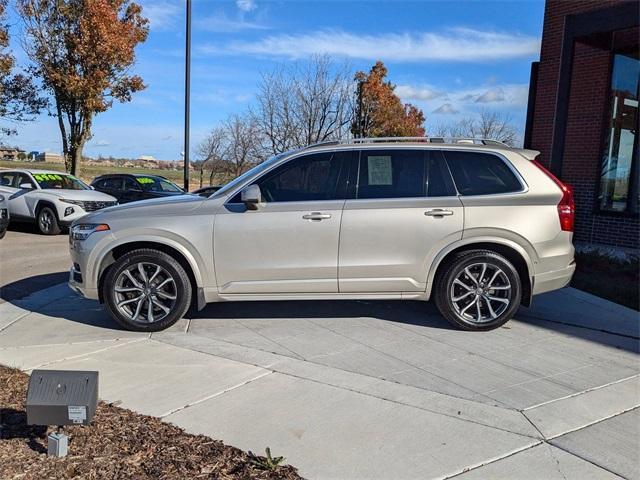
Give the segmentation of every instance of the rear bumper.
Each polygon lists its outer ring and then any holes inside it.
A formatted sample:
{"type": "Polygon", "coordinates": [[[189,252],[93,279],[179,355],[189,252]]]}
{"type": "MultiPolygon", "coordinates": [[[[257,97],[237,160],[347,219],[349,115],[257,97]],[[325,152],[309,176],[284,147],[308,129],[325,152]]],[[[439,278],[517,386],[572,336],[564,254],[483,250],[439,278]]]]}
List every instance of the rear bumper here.
{"type": "Polygon", "coordinates": [[[575,271],[576,265],[574,261],[570,265],[563,269],[543,273],[534,276],[532,294],[535,295],[563,288],[569,284],[575,271]]]}

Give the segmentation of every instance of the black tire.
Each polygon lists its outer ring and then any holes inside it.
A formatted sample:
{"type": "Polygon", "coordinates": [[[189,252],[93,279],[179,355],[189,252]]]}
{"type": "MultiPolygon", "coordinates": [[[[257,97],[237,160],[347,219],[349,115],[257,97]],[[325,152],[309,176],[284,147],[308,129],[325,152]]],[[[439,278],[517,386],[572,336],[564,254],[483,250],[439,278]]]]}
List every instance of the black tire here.
{"type": "Polygon", "coordinates": [[[436,306],[444,317],[455,326],[464,330],[475,331],[485,331],[492,330],[501,326],[511,319],[519,307],[521,301],[522,289],[520,277],[516,269],[509,260],[494,251],[486,250],[470,250],[459,253],[446,264],[442,272],[437,276],[435,284],[435,298],[436,306]],[[488,289],[487,283],[489,274],[482,275],[482,270],[484,263],[488,266],[486,271],[495,273],[498,269],[503,273],[497,274],[495,289],[488,289]],[[475,311],[473,316],[475,320],[470,318],[471,314],[464,312],[467,306],[475,311]],[[464,279],[465,287],[458,282],[454,285],[456,279],[464,279]],[[465,273],[468,267],[472,277],[465,273]],[[461,299],[462,295],[467,295],[467,299],[461,299]],[[504,304],[504,300],[508,300],[508,304],[504,304]],[[454,297],[460,300],[454,302],[454,297]],[[498,298],[501,300],[488,300],[498,298]]]}
{"type": "MultiPolygon", "coordinates": [[[[138,249],[123,255],[109,268],[101,285],[104,302],[109,315],[120,325],[128,330],[135,331],[154,332],[163,330],[171,326],[184,316],[190,305],[192,297],[192,286],[188,275],[179,262],[169,255],[161,251],[152,249],[138,249]],[[171,294],[176,297],[169,313],[159,320],[151,323],[144,319],[134,320],[121,311],[122,307],[118,308],[118,294],[115,290],[118,280],[125,271],[141,263],[152,269],[153,265],[161,267],[174,282],[174,290],[171,294]]],[[[146,301],[149,306],[149,295],[146,301]]],[[[139,295],[135,291],[132,295],[139,295]]]]}
{"type": "Polygon", "coordinates": [[[61,233],[61,229],[59,225],[57,215],[54,209],[50,207],[45,205],[38,210],[37,218],[36,219],[38,228],[41,234],[46,235],[57,235],[61,233]]]}
{"type": "Polygon", "coordinates": [[[4,238],[6,234],[6,229],[2,230],[0,230],[0,240],[4,238]]]}

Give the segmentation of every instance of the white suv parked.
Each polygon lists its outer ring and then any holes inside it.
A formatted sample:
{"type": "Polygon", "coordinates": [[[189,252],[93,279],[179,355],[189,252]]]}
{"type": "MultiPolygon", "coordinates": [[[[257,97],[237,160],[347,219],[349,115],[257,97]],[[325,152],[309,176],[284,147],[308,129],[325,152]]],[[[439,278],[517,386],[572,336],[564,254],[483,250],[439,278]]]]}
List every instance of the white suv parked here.
{"type": "Polygon", "coordinates": [[[69,285],[86,297],[103,301],[112,317],[128,329],[153,332],[168,327],[184,315],[193,299],[200,309],[208,302],[262,300],[375,299],[428,300],[433,297],[442,314],[455,325],[468,330],[489,330],[508,322],[521,304],[528,305],[533,295],[567,286],[575,269],[572,239],[574,208],[571,190],[533,160],[538,152],[514,149],[489,141],[456,140],[445,144],[442,139],[378,139],[322,144],[274,157],[227,184],[208,198],[188,195],[124,205],[89,215],[73,224],[69,240],[73,264],[69,285]]]}
{"type": "Polygon", "coordinates": [[[23,221],[36,222],[41,233],[48,235],[55,235],[61,232],[61,227],[68,226],[74,221],[91,212],[107,207],[116,205],[118,201],[114,197],[95,191],[79,179],[65,173],[45,170],[0,170],[0,193],[7,197],[11,221],[23,221]]]}

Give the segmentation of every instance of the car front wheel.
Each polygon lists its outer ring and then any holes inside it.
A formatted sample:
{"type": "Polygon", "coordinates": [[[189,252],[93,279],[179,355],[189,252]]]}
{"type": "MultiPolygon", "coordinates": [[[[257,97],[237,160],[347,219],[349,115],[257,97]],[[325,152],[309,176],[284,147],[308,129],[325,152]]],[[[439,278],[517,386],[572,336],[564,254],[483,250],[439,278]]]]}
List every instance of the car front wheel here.
{"type": "Polygon", "coordinates": [[[38,227],[40,232],[45,235],[58,235],[61,231],[56,214],[52,208],[47,206],[44,206],[38,211],[37,220],[38,227]]]}
{"type": "Polygon", "coordinates": [[[128,330],[153,332],[166,329],[184,316],[191,302],[192,290],[189,278],[183,267],[174,258],[163,252],[151,249],[138,249],[121,257],[109,268],[102,285],[102,291],[107,310],[114,320],[128,330]]]}
{"type": "Polygon", "coordinates": [[[459,253],[447,265],[445,271],[437,278],[435,295],[436,305],[444,317],[456,326],[465,330],[483,331],[495,329],[510,320],[520,305],[522,290],[520,278],[516,269],[509,260],[495,252],[487,250],[473,250],[459,253]]]}

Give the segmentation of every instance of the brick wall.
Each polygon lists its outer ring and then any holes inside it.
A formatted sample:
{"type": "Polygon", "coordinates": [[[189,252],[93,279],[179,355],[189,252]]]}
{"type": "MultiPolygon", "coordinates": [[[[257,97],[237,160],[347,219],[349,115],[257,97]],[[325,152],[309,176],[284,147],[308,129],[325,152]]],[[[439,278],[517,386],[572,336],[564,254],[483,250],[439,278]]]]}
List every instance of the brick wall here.
{"type": "MultiPolygon", "coordinates": [[[[640,230],[638,218],[597,212],[596,205],[603,138],[608,116],[610,73],[612,53],[576,42],[572,74],[570,98],[561,178],[574,188],[577,210],[575,232],[575,241],[604,244],[639,249],[640,230]]],[[[540,162],[548,166],[552,139],[560,56],[565,15],[604,8],[621,2],[612,0],[581,1],[547,0],[545,12],[534,117],[531,134],[531,148],[541,151],[540,162]]],[[[638,29],[625,34],[638,44],[638,29]]]]}

